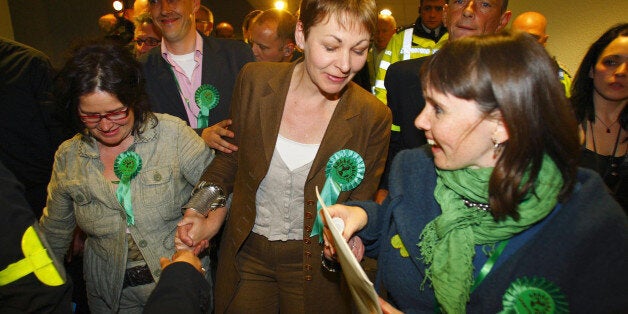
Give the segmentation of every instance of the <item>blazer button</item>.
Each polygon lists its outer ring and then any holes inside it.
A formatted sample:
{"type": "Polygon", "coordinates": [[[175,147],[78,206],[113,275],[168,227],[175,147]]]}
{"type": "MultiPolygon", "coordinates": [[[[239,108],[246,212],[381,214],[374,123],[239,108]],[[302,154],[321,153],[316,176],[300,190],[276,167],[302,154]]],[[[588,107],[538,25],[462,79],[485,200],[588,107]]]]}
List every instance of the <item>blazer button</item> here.
{"type": "Polygon", "coordinates": [[[309,258],[313,255],[312,254],[310,251],[305,251],[305,256],[309,258]]]}
{"type": "Polygon", "coordinates": [[[138,245],[143,248],[147,246],[147,242],[144,240],[140,240],[142,241],[139,241],[138,245]]]}
{"type": "Polygon", "coordinates": [[[311,242],[312,241],[308,238],[304,239],[304,241],[305,244],[310,244],[311,242]]]}
{"type": "Polygon", "coordinates": [[[305,231],[308,233],[310,233],[312,230],[311,226],[307,225],[305,227],[305,231]]]}
{"type": "Polygon", "coordinates": [[[305,214],[305,218],[310,219],[314,218],[313,217],[313,216],[312,212],[307,211],[305,214]]]}
{"type": "Polygon", "coordinates": [[[305,264],[304,266],[304,270],[307,271],[308,271],[312,270],[312,266],[309,264],[305,264]]]}
{"type": "Polygon", "coordinates": [[[312,200],[307,200],[306,203],[306,205],[311,206],[315,204],[316,203],[312,200]]]}
{"type": "Polygon", "coordinates": [[[307,275],[303,277],[305,278],[304,279],[307,281],[312,281],[313,277],[311,275],[307,275]]]}
{"type": "Polygon", "coordinates": [[[153,179],[156,181],[160,181],[162,180],[162,176],[159,172],[155,172],[153,176],[153,179]]]}

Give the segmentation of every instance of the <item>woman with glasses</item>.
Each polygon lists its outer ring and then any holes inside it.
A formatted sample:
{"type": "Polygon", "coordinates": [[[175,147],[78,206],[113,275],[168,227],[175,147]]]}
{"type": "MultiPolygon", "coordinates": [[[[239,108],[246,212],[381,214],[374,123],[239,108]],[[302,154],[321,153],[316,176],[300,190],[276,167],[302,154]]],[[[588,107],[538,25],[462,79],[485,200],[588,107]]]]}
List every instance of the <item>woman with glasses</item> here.
{"type": "Polygon", "coordinates": [[[40,224],[57,256],[62,259],[69,247],[74,229],[77,224],[86,234],[84,254],[84,273],[90,310],[94,313],[140,313],[160,274],[159,256],[171,256],[174,252],[174,233],[181,216],[181,207],[188,199],[193,187],[213,157],[212,152],[195,132],[179,118],[150,112],[141,67],[126,47],[100,42],[87,44],[77,48],[60,73],[57,83],[57,96],[77,134],[60,146],[56,153],[51,180],[48,187],[48,200],[40,224]]]}
{"type": "Polygon", "coordinates": [[[151,15],[146,12],[135,17],[135,29],[134,48],[136,57],[139,58],[144,54],[160,44],[162,36],[161,31],[158,27],[154,25],[151,15]]]}

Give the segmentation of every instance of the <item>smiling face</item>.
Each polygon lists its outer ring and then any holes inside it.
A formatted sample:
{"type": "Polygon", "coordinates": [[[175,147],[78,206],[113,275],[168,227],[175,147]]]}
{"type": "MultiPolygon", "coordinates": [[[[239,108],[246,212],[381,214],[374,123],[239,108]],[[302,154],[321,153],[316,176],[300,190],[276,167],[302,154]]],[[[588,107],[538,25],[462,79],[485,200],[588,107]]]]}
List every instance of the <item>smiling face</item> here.
{"type": "Polygon", "coordinates": [[[445,24],[448,28],[450,40],[470,36],[488,34],[494,33],[502,29],[507,25],[511,15],[510,11],[501,12],[503,0],[450,0],[448,5],[445,8],[445,24]]]}
{"type": "Polygon", "coordinates": [[[149,2],[151,15],[155,24],[161,29],[166,45],[192,39],[196,36],[195,20],[194,15],[200,5],[200,0],[150,0],[149,2]]]}
{"type": "MultiPolygon", "coordinates": [[[[124,140],[129,138],[132,132],[134,121],[134,112],[129,108],[127,117],[119,120],[113,121],[103,117],[98,123],[84,123],[90,133],[97,141],[106,146],[114,147],[121,144],[124,140]]],[[[117,97],[107,92],[100,91],[96,91],[79,97],[78,115],[92,115],[99,114],[103,115],[108,113],[117,112],[127,107],[119,101],[117,97]]]]}
{"type": "Polygon", "coordinates": [[[351,18],[347,17],[342,20],[350,23],[339,23],[337,15],[333,14],[310,28],[307,39],[300,21],[297,25],[295,35],[297,44],[303,49],[305,69],[309,78],[320,91],[328,96],[337,96],[365,64],[371,36],[365,26],[357,23],[351,23],[351,18]]]}
{"type": "Polygon", "coordinates": [[[602,52],[595,65],[590,72],[590,76],[593,80],[594,88],[594,97],[601,97],[607,100],[614,101],[626,101],[628,98],[628,84],[626,76],[628,75],[628,36],[620,36],[613,40],[602,52]]]}
{"type": "Polygon", "coordinates": [[[428,88],[425,94],[426,105],[415,121],[415,127],[424,130],[434,156],[435,165],[439,168],[445,170],[454,170],[470,167],[474,168],[493,167],[499,156],[495,154],[493,139],[500,143],[505,142],[506,131],[501,120],[497,118],[496,114],[487,115],[480,111],[477,102],[458,98],[448,94],[444,94],[428,88]]]}

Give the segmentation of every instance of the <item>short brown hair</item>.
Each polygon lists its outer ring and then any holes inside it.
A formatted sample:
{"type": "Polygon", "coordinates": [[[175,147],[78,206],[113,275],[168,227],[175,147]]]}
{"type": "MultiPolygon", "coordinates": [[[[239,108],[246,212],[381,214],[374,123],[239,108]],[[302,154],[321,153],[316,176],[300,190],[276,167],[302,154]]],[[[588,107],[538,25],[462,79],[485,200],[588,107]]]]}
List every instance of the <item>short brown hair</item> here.
{"type": "Polygon", "coordinates": [[[372,36],[374,34],[377,26],[377,8],[374,0],[302,0],[299,10],[299,20],[302,24],[305,37],[307,38],[310,28],[330,17],[334,14],[340,25],[344,25],[351,28],[353,23],[357,23],[363,25],[372,36]],[[352,18],[356,18],[356,21],[350,21],[352,18]]]}

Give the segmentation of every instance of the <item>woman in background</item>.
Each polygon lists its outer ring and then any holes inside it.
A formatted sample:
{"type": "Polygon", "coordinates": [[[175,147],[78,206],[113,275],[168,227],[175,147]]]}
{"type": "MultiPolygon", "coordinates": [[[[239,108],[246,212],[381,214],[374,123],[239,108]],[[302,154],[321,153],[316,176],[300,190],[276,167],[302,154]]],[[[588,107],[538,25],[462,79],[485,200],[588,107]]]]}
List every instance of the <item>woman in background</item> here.
{"type": "Polygon", "coordinates": [[[615,198],[628,213],[628,109],[627,105],[628,99],[628,22],[614,26],[607,31],[591,45],[580,66],[573,81],[571,102],[574,107],[580,127],[585,136],[582,151],[581,166],[592,169],[599,173],[615,198]]]}
{"type": "Polygon", "coordinates": [[[56,152],[52,175],[48,188],[48,200],[40,224],[55,254],[62,260],[69,247],[76,224],[86,233],[84,255],[84,270],[89,308],[94,313],[140,313],[161,272],[159,262],[160,256],[171,256],[174,252],[174,234],[181,216],[181,207],[188,199],[193,187],[212,158],[212,152],[198,135],[180,119],[150,111],[140,65],[129,50],[116,44],[96,42],[84,45],[76,49],[60,73],[57,83],[60,102],[78,134],[62,144],[56,152]]]}
{"type": "Polygon", "coordinates": [[[381,302],[385,313],[407,312],[484,313],[538,312],[549,313],[580,312],[619,313],[628,308],[627,272],[628,221],[620,207],[604,189],[604,183],[596,173],[587,169],[577,169],[579,145],[576,122],[565,98],[564,88],[556,77],[555,62],[533,38],[522,33],[503,33],[497,35],[465,38],[449,42],[423,65],[421,76],[427,106],[415,120],[416,126],[425,131],[429,146],[399,152],[393,163],[390,176],[390,192],[382,205],[372,202],[354,202],[330,207],[331,215],[345,220],[344,236],[349,237],[356,231],[366,246],[367,255],[378,259],[377,285],[388,292],[388,302],[381,302]]]}

